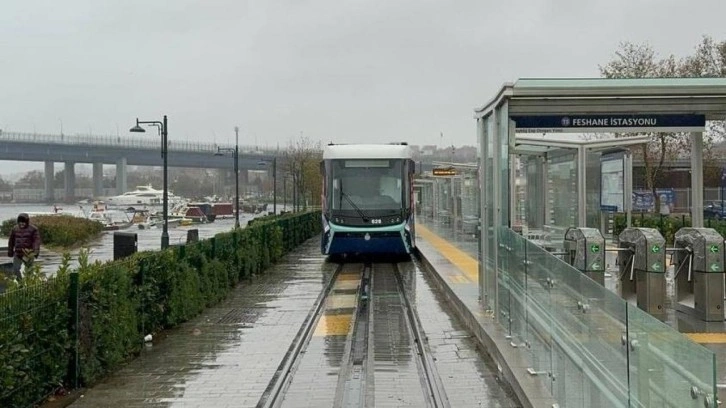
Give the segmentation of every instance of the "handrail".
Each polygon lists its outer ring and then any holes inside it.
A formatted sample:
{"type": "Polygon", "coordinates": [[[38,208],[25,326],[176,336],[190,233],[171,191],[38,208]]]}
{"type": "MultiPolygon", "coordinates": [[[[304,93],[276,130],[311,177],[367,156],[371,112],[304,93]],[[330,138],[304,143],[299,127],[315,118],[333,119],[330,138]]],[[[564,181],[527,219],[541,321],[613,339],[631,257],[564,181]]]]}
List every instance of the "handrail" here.
{"type": "MultiPolygon", "coordinates": [[[[160,141],[156,138],[128,136],[112,136],[49,134],[10,132],[0,130],[0,141],[8,141],[38,144],[82,145],[156,149],[160,149],[160,141]]],[[[218,147],[227,148],[234,148],[234,145],[225,145],[214,143],[205,144],[189,141],[169,140],[169,151],[209,152],[215,153],[218,147]]],[[[256,146],[246,145],[239,147],[241,153],[247,153],[254,152],[263,155],[275,155],[278,150],[260,149],[256,146]]]]}

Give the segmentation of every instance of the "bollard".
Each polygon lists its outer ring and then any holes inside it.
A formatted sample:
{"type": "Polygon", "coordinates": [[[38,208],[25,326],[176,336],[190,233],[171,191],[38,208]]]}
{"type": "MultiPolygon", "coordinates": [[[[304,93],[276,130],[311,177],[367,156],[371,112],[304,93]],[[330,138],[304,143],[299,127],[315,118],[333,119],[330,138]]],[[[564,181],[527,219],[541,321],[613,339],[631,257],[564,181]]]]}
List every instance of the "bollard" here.
{"type": "Polygon", "coordinates": [[[115,232],[113,242],[114,260],[116,260],[127,257],[137,252],[137,233],[119,232],[115,232]]]}
{"type": "Polygon", "coordinates": [[[68,328],[69,338],[71,339],[72,345],[70,352],[70,358],[68,370],[68,374],[69,382],[74,389],[79,388],[79,374],[80,370],[79,359],[79,275],[77,270],[70,272],[70,282],[68,304],[70,314],[68,328]]]}
{"type": "Polygon", "coordinates": [[[199,236],[198,229],[191,229],[187,231],[187,234],[186,243],[197,242],[199,241],[199,236]]]}

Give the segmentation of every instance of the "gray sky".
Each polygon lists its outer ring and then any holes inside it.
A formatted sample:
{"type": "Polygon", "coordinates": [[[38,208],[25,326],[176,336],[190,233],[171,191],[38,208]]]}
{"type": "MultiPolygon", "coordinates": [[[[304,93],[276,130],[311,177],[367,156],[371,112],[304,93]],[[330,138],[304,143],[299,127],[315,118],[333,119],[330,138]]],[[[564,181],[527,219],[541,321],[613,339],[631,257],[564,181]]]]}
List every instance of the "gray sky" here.
{"type": "MultiPolygon", "coordinates": [[[[143,120],[160,120],[163,114],[169,115],[169,138],[233,142],[235,124],[240,126],[242,143],[284,147],[301,132],[315,140],[349,143],[403,141],[414,144],[475,145],[473,109],[490,99],[504,82],[523,77],[598,77],[598,66],[612,58],[620,41],[648,42],[661,54],[687,55],[706,33],[719,41],[725,39],[726,0],[530,0],[526,1],[338,0],[262,0],[258,1],[186,0],[64,1],[4,0],[0,18],[0,129],[31,132],[72,134],[127,134],[137,116],[143,120]]],[[[7,163],[0,165],[0,174],[8,170],[7,163]]]]}

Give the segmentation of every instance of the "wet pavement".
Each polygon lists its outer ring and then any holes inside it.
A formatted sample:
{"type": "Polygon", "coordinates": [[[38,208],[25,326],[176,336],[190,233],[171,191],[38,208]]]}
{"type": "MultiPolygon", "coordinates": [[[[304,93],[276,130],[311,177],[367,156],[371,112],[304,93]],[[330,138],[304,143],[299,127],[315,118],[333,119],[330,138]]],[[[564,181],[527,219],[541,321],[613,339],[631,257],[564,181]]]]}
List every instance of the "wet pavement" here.
{"type": "MultiPolygon", "coordinates": [[[[236,288],[225,301],[175,329],[163,333],[135,359],[89,390],[71,406],[76,408],[109,406],[138,407],[255,407],[264,396],[297,335],[338,265],[327,261],[319,253],[319,241],[311,239],[271,268],[266,274],[236,288]]],[[[425,406],[429,403],[422,366],[404,308],[403,298],[392,289],[396,281],[391,266],[373,264],[380,269],[373,277],[369,332],[367,371],[351,372],[351,338],[362,264],[349,264],[335,283],[301,361],[294,369],[291,383],[285,390],[284,407],[360,406],[340,392],[358,374],[363,376],[360,386],[366,402],[382,407],[425,406]]],[[[397,263],[405,290],[427,339],[425,346],[433,358],[435,372],[452,407],[521,407],[509,386],[499,382],[497,366],[466,327],[454,317],[446,299],[431,276],[415,261],[397,263]]]]}
{"type": "Polygon", "coordinates": [[[430,349],[436,361],[436,369],[446,391],[451,407],[517,407],[521,406],[508,385],[502,383],[498,380],[496,363],[478,344],[477,340],[455,316],[444,295],[429,275],[422,272],[420,267],[412,263],[401,266],[402,274],[413,276],[416,297],[415,306],[421,323],[426,335],[430,349]]]}
{"type": "Polygon", "coordinates": [[[206,310],[199,316],[166,333],[141,355],[91,389],[73,404],[74,408],[112,406],[127,407],[255,407],[287,351],[289,346],[336,266],[327,262],[319,255],[319,241],[311,239],[268,270],[266,274],[250,282],[241,283],[221,304],[206,310]]]}

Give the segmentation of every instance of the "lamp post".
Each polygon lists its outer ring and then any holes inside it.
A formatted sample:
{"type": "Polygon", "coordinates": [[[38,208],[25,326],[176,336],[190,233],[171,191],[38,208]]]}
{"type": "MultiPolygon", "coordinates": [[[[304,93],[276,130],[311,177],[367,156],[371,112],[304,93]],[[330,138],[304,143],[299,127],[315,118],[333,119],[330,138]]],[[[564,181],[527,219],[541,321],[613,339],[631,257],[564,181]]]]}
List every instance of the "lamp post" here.
{"type": "Polygon", "coordinates": [[[168,248],[169,244],[168,225],[168,170],[167,162],[168,150],[168,139],[167,116],[163,115],[163,122],[155,121],[142,121],[136,120],[136,125],[130,129],[130,132],[139,133],[144,133],[145,129],[140,126],[141,124],[155,126],[159,128],[161,135],[161,153],[163,160],[163,222],[161,240],[161,250],[168,248]]]}
{"type": "Polygon", "coordinates": [[[234,149],[230,148],[224,148],[218,147],[215,156],[222,156],[223,152],[232,153],[234,156],[233,166],[233,170],[235,177],[235,220],[235,224],[234,228],[236,229],[240,227],[239,218],[239,167],[238,163],[239,157],[238,138],[238,134],[239,128],[235,127],[236,142],[234,149]]]}
{"type": "Polygon", "coordinates": [[[259,163],[257,164],[261,165],[265,165],[266,162],[272,162],[273,172],[273,214],[277,215],[276,206],[277,197],[276,184],[276,179],[277,157],[275,156],[272,160],[268,159],[261,159],[259,163]]]}

